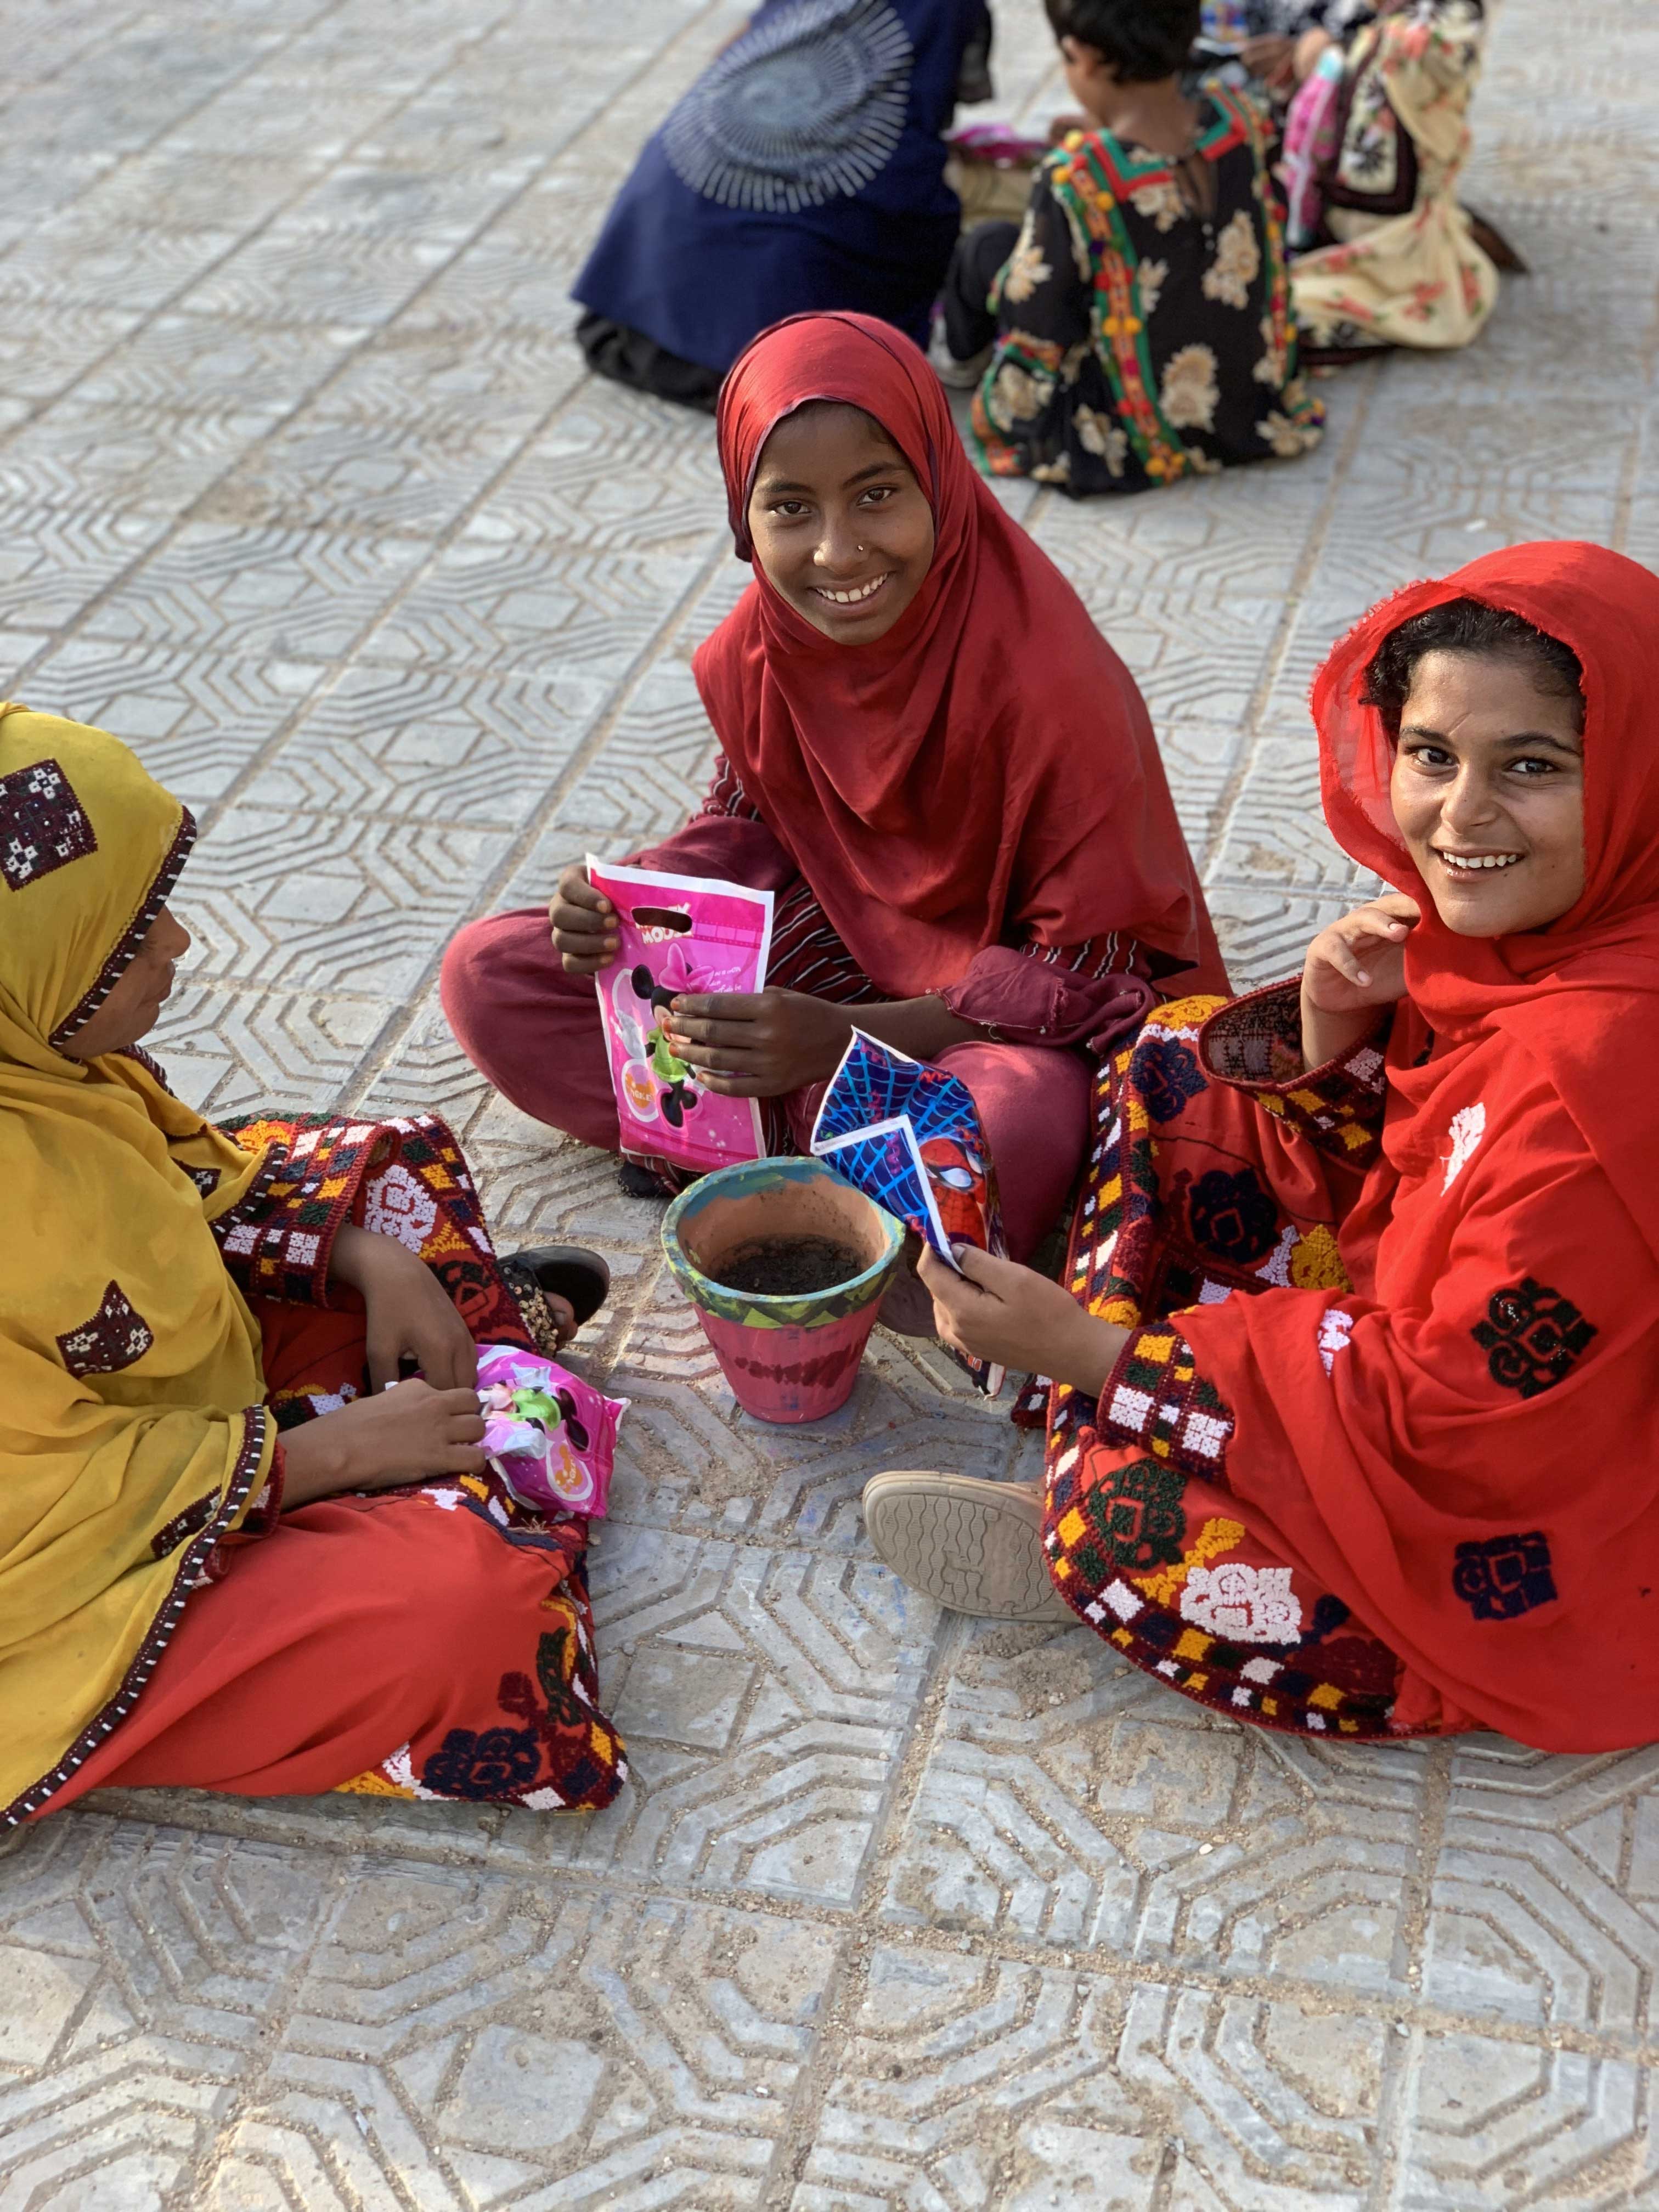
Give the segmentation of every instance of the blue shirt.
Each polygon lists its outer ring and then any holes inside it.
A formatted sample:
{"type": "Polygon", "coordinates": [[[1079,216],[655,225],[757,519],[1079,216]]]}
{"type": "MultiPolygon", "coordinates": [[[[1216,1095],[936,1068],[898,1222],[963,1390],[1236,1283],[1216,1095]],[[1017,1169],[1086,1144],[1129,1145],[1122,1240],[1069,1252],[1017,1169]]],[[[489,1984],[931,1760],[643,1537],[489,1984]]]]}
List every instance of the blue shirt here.
{"type": "Polygon", "coordinates": [[[766,0],[743,35],[705,71],[647,143],[573,289],[587,309],[641,332],[676,356],[723,372],[760,330],[793,313],[844,309],[878,315],[926,344],[929,310],[942,282],[960,221],[959,204],[942,177],[963,50],[984,24],[984,0],[766,0]]]}

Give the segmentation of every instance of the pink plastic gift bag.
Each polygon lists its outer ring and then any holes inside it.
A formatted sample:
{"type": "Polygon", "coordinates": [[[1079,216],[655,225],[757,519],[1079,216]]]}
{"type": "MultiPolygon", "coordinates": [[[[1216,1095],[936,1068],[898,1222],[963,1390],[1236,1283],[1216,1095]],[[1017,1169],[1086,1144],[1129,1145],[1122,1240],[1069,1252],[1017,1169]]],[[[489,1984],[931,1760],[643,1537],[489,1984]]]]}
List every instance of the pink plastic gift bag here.
{"type": "Polygon", "coordinates": [[[617,1426],[629,1400],[611,1400],[555,1361],[510,1346],[482,1344],[478,1348],[478,1388],[485,1425],[483,1449],[509,1491],[524,1505],[554,1515],[573,1513],[598,1518],[606,1513],[617,1426]]]}
{"type": "Polygon", "coordinates": [[[616,908],[622,943],[618,959],[596,977],[624,1150],[706,1170],[763,1157],[765,1148],[759,1106],[754,1100],[725,1097],[702,1090],[693,1070],[669,1051],[662,1038],[659,1012],[679,993],[756,993],[763,987],[772,929],[773,895],[742,885],[590,860],[589,878],[616,908]]]}

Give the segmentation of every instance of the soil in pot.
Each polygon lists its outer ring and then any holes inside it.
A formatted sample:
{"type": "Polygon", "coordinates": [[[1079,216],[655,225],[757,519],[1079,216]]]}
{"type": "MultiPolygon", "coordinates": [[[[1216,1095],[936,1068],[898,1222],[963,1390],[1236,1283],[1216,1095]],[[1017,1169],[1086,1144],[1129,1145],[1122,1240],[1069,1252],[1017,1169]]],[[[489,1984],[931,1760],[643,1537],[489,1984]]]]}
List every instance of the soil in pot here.
{"type": "Polygon", "coordinates": [[[736,1245],[708,1270],[712,1279],[726,1287],[751,1295],[798,1297],[835,1288],[863,1273],[871,1262],[850,1244],[831,1237],[811,1235],[802,1237],[779,1236],[749,1239],[736,1245]]]}

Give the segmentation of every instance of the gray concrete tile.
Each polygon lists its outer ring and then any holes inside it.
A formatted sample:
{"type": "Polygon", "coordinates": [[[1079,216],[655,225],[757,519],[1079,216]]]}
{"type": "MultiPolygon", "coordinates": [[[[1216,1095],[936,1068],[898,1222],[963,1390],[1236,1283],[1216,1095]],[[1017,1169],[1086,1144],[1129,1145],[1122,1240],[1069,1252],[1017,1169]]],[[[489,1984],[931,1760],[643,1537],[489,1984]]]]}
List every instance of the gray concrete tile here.
{"type": "Polygon", "coordinates": [[[872,1563],[689,1537],[610,1521],[592,1571],[600,1664],[610,1711],[629,1747],[630,1778],[614,1806],[577,1824],[510,1814],[491,1856],[530,1869],[621,1873],[686,1888],[842,1906],[854,1903],[938,1629],[939,1610],[872,1563]]]}
{"type": "MultiPolygon", "coordinates": [[[[222,1115],[266,1106],[444,1111],[465,1136],[501,1245],[570,1238],[607,1250],[614,1293],[570,1357],[631,1405],[592,1560],[604,1697],[629,1739],[635,1779],[606,1814],[560,1819],[357,1796],[247,1801],[191,1792],[106,1793],[0,1850],[0,2212],[488,2212],[750,2206],[790,2212],[1474,2212],[1659,2205],[1650,2115],[1659,1807],[1651,1754],[1554,1759],[1486,1737],[1442,1747],[1322,1747],[1230,1727],[1121,1667],[1088,1635],[945,1622],[872,1562],[856,1501],[868,1473],[896,1463],[1028,1477],[1038,1454],[933,1351],[877,1333],[852,1401],[825,1424],[769,1431],[740,1413],[659,1257],[660,1205],[622,1195],[613,1166],[495,1097],[448,1036],[434,985],[442,943],[471,914],[545,900],[562,861],[665,834],[699,799],[713,746],[690,659],[750,579],[730,554],[711,425],[589,378],[568,286],[642,138],[746,12],[744,0],[216,0],[207,11],[11,0],[0,160],[0,688],[115,729],[200,812],[206,831],[176,902],[198,939],[156,1041],[181,1094],[222,1115]]],[[[1237,983],[1293,972],[1315,931],[1371,890],[1320,828],[1306,686],[1332,641],[1398,584],[1530,537],[1589,536],[1655,562],[1656,31],[1634,0],[1506,0],[1476,106],[1468,191],[1533,264],[1464,354],[1389,358],[1319,384],[1328,432],[1315,454],[1117,502],[994,488],[1070,577],[1141,683],[1237,983]]],[[[1042,11],[999,3],[994,107],[1038,129],[1068,100],[1042,11]]]]}
{"type": "Polygon", "coordinates": [[[1318,1747],[1209,1716],[1126,1663],[1085,1629],[1051,1630],[977,1623],[962,1643],[889,1873],[883,1910],[886,1921],[1173,1963],[1191,1970],[1401,1994],[1409,1988],[1413,1849],[1425,1791],[1425,1759],[1420,1747],[1318,1747]]]}

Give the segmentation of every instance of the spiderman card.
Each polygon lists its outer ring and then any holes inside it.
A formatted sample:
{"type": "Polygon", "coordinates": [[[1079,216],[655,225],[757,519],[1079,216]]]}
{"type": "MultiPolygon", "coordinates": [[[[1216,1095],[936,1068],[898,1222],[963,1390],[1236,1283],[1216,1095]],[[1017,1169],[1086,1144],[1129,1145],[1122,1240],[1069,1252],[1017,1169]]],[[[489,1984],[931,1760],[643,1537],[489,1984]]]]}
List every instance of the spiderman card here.
{"type": "Polygon", "coordinates": [[[618,957],[596,977],[624,1152],[663,1158],[691,1168],[710,1170],[763,1157],[765,1148],[759,1107],[754,1100],[724,1097],[704,1090],[693,1070],[667,1048],[659,1015],[678,994],[754,993],[763,988],[770,948],[774,895],[738,884],[590,860],[588,877],[615,908],[622,945],[618,957]]]}
{"type": "MultiPolygon", "coordinates": [[[[959,1079],[938,1066],[921,1063],[857,1030],[826,1091],[811,1132],[811,1152],[901,1221],[959,1273],[951,1243],[969,1243],[1000,1257],[1006,1252],[991,1162],[972,1097],[959,1079]]],[[[1000,1389],[1002,1370],[969,1360],[969,1370],[988,1395],[1000,1389]]]]}

